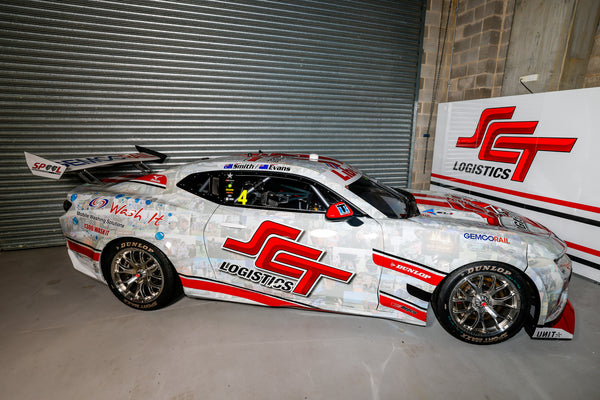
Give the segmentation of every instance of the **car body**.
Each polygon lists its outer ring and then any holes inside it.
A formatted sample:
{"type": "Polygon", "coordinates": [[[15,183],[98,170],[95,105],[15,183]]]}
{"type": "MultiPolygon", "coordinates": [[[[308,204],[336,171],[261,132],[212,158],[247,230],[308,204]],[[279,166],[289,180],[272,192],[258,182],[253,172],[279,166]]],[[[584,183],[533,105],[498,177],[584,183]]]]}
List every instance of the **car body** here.
{"type": "MultiPolygon", "coordinates": [[[[567,299],[571,268],[564,243],[544,227],[512,212],[467,198],[438,193],[414,192],[389,188],[343,162],[316,155],[252,153],[208,159],[141,176],[85,184],[70,191],[60,222],[68,244],[68,253],[76,269],[107,284],[122,302],[137,309],[155,309],[169,304],[182,289],[186,296],[278,307],[291,307],[387,318],[425,326],[432,309],[445,329],[462,341],[479,344],[496,343],[510,338],[524,327],[535,338],[572,338],[574,325],[573,309],[567,299]]],[[[64,160],[53,163],[73,168],[78,162],[64,160]]]]}

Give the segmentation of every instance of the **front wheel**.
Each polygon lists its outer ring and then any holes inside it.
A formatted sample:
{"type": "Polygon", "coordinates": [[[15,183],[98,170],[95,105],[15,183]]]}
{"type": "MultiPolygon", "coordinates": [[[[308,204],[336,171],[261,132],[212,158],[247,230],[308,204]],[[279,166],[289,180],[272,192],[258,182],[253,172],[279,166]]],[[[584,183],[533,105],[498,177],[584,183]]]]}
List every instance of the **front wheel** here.
{"type": "Polygon", "coordinates": [[[168,259],[158,248],[137,239],[124,239],[110,244],[108,248],[110,252],[103,260],[102,267],[103,273],[108,285],[115,296],[126,305],[140,310],[153,310],[166,306],[176,298],[181,290],[176,274],[168,259]]]}
{"type": "Polygon", "coordinates": [[[526,288],[526,283],[520,272],[512,267],[500,263],[489,262],[483,263],[470,264],[455,271],[447,277],[434,298],[433,307],[438,320],[443,327],[452,335],[465,342],[479,344],[488,344],[497,343],[508,339],[520,331],[524,323],[529,304],[526,288]]]}

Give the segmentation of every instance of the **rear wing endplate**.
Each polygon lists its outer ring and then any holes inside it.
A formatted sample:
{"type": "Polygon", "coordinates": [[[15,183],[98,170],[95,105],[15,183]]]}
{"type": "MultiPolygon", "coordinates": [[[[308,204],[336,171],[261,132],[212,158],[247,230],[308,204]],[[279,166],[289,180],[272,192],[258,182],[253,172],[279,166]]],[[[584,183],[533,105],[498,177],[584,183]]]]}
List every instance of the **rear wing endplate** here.
{"type": "Polygon", "coordinates": [[[109,155],[98,156],[51,161],[30,153],[24,152],[27,164],[31,172],[35,175],[58,180],[67,172],[78,172],[81,178],[88,182],[100,181],[88,172],[89,169],[111,165],[127,163],[133,163],[143,172],[151,172],[150,168],[142,164],[145,162],[154,161],[162,163],[168,156],[159,152],[136,145],[137,153],[109,155]]]}

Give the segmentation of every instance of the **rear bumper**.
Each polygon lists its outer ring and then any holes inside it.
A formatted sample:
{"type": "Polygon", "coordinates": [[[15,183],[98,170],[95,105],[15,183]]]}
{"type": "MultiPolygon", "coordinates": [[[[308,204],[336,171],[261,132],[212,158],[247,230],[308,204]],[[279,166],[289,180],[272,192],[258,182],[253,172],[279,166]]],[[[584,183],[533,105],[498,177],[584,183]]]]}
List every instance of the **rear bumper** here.
{"type": "Polygon", "coordinates": [[[531,338],[536,339],[555,339],[566,340],[573,339],[574,335],[575,321],[575,313],[570,301],[567,300],[565,307],[559,318],[551,322],[544,325],[539,325],[527,330],[531,338]]]}
{"type": "Polygon", "coordinates": [[[73,265],[76,270],[97,280],[106,283],[101,271],[99,261],[101,252],[93,247],[66,237],[67,241],[67,251],[73,265]]]}

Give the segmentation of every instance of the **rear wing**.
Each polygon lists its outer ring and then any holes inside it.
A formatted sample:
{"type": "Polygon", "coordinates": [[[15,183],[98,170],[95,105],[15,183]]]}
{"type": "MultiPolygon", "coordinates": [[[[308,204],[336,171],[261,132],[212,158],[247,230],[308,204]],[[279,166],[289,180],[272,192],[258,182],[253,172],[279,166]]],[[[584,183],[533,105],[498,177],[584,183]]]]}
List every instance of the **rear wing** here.
{"type": "Polygon", "coordinates": [[[143,164],[144,162],[155,161],[162,163],[167,157],[165,154],[136,145],[137,153],[98,156],[61,160],[51,161],[30,153],[24,152],[27,164],[31,172],[35,175],[58,180],[67,172],[77,172],[83,180],[90,183],[95,182],[100,182],[100,180],[92,175],[88,170],[94,168],[117,164],[130,163],[134,163],[137,168],[146,173],[151,173],[151,169],[143,164]]]}

